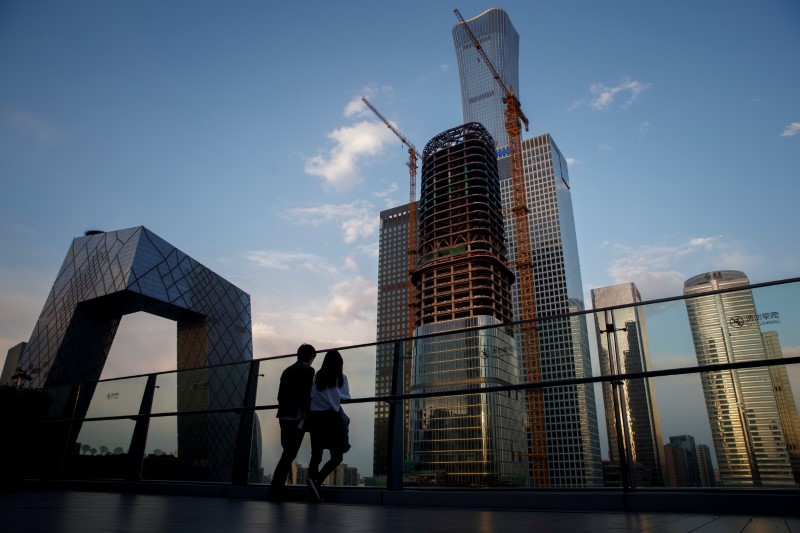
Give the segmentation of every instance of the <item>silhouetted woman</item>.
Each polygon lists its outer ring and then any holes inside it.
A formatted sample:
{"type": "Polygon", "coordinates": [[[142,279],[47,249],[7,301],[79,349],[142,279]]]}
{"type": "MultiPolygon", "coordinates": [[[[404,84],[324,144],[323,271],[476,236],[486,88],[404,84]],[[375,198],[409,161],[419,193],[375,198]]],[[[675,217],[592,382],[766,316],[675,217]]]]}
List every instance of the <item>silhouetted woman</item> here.
{"type": "Polygon", "coordinates": [[[321,501],[319,488],[325,479],[343,461],[343,455],[350,447],[348,440],[348,428],[349,420],[341,409],[341,399],[350,399],[349,383],[347,377],[343,372],[343,358],[337,349],[326,352],[321,368],[316,373],[314,386],[312,388],[310,405],[311,417],[311,442],[312,452],[310,461],[308,485],[314,500],[321,501]],[[330,450],[330,458],[319,471],[324,449],[330,450]]]}

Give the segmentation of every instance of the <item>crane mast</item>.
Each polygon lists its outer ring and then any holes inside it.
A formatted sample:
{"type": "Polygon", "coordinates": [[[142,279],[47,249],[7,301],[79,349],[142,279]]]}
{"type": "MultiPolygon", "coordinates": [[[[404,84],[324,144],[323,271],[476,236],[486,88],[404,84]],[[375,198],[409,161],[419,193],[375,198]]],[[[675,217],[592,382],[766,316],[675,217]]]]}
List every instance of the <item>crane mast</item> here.
{"type": "MultiPolygon", "coordinates": [[[[361,97],[364,104],[408,147],[409,159],[407,165],[409,169],[409,187],[408,260],[407,293],[408,297],[407,326],[407,338],[413,337],[416,320],[416,291],[412,279],[412,275],[416,267],[417,245],[417,206],[415,201],[416,193],[417,158],[421,158],[415,146],[399,131],[368,101],[366,97],[361,97]]],[[[406,344],[411,347],[410,341],[406,344]]]]}
{"type": "MultiPolygon", "coordinates": [[[[520,331],[522,339],[527,382],[541,382],[542,378],[538,334],[536,324],[536,307],[528,216],[529,210],[527,206],[521,144],[521,121],[528,131],[529,121],[522,111],[520,101],[513,93],[513,87],[507,87],[459,11],[455,8],[454,12],[466,31],[472,43],[502,90],[503,102],[505,106],[505,125],[508,135],[513,204],[512,211],[516,233],[516,257],[517,277],[520,294],[520,331]]],[[[533,482],[535,487],[549,487],[546,434],[544,416],[543,394],[541,389],[527,391],[527,412],[532,462],[533,482]]]]}

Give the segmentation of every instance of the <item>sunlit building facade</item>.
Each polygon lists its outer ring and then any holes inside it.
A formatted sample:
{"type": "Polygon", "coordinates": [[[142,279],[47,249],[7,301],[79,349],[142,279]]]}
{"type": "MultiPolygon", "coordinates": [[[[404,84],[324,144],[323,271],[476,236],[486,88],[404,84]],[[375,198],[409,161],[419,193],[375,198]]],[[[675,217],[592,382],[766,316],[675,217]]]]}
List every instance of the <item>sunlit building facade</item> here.
{"type": "MultiPolygon", "coordinates": [[[[786,366],[781,364],[769,367],[774,392],[781,424],[783,430],[792,469],[796,484],[800,484],[800,420],[786,366]]],[[[783,359],[783,353],[777,331],[768,331],[761,334],[763,340],[767,359],[783,359]]]]}
{"type": "MultiPolygon", "coordinates": [[[[453,27],[452,34],[455,47],[461,88],[463,119],[465,123],[478,122],[484,125],[494,140],[497,147],[508,146],[508,138],[505,127],[503,97],[501,89],[474,46],[465,28],[459,23],[453,27]]],[[[518,66],[519,36],[506,12],[497,8],[493,8],[465,21],[506,85],[519,95],[519,81],[518,66]]]]}
{"type": "MultiPolygon", "coordinates": [[[[795,484],[769,367],[760,367],[709,372],[701,374],[703,390],[722,486],[791,486],[795,484]]],[[[684,283],[684,294],[690,298],[685,299],[698,365],[722,364],[766,359],[766,353],[752,292],[746,289],[703,295],[705,293],[746,286],[750,283],[743,272],[724,270],[694,276],[684,283]]]]}
{"type": "MultiPolygon", "coordinates": [[[[419,205],[419,258],[414,278],[419,306],[415,337],[469,328],[480,328],[415,340],[411,389],[413,394],[519,384],[519,368],[511,332],[499,326],[511,320],[510,287],[514,277],[507,265],[499,186],[494,142],[481,123],[469,123],[439,134],[426,145],[423,155],[421,190],[419,205]]],[[[526,451],[523,416],[524,402],[521,394],[513,392],[487,394],[471,393],[452,397],[415,399],[411,403],[411,458],[418,471],[429,472],[447,486],[521,486],[527,484],[527,465],[521,460],[526,451]]]]}
{"type": "MultiPolygon", "coordinates": [[[[542,381],[586,377],[592,376],[588,334],[585,315],[563,317],[568,314],[585,310],[583,291],[569,177],[566,160],[549,133],[522,141],[522,151],[531,253],[534,269],[534,288],[537,315],[542,381]]],[[[543,392],[549,477],[551,487],[603,486],[603,479],[596,405],[593,388],[587,384],[545,388],[543,392]]],[[[509,257],[513,260],[517,253],[516,231],[512,215],[513,197],[507,150],[502,150],[498,160],[501,194],[509,257]]],[[[511,287],[514,320],[521,316],[519,285],[515,282],[511,287]]],[[[525,354],[520,352],[520,367],[525,368],[525,354]]]]}
{"type": "MultiPolygon", "coordinates": [[[[603,382],[603,392],[609,448],[609,458],[612,464],[619,463],[621,453],[629,460],[635,486],[662,486],[663,445],[659,413],[654,388],[649,379],[623,380],[616,391],[609,382],[603,382]],[[619,413],[622,425],[618,425],[615,413],[619,413]],[[620,447],[619,433],[625,446],[620,447]],[[615,393],[618,406],[615,408],[615,393]]],[[[594,309],[622,306],[627,307],[594,313],[601,374],[606,375],[641,372],[652,370],[650,359],[643,309],[632,305],[641,302],[640,292],[632,282],[592,289],[591,294],[594,309]]]]}

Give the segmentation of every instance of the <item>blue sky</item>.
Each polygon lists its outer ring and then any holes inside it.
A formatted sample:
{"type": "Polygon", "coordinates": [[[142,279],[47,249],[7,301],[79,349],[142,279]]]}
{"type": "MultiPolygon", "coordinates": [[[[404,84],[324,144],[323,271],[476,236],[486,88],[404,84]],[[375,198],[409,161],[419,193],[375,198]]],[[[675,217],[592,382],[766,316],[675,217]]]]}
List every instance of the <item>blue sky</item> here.
{"type": "MultiPolygon", "coordinates": [[[[534,136],[548,131],[568,158],[584,290],[612,283],[634,281],[646,300],[680,294],[684,279],[717,268],[743,270],[754,283],[800,275],[800,239],[796,231],[800,144],[800,5],[795,1],[549,2],[297,2],[145,1],[7,1],[0,3],[0,250],[0,352],[28,338],[72,238],[89,229],[115,230],[142,224],[252,295],[255,357],[292,352],[301,341],[323,348],[375,340],[378,211],[408,201],[404,146],[358,101],[363,94],[420,149],[436,134],[461,123],[460,93],[451,33],[457,7],[467,19],[491,7],[505,8],[520,35],[520,97],[534,136]]],[[[138,314],[124,319],[107,368],[107,376],[174,368],[174,326],[138,314]]],[[[372,368],[358,370],[371,389],[372,368]]]]}

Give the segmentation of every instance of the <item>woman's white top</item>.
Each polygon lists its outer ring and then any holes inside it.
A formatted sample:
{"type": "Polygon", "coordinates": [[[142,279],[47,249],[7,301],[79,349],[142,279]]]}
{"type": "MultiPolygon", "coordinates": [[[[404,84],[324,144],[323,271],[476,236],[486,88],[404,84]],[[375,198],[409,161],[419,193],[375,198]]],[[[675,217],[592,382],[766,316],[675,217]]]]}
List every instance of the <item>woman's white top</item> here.
{"type": "Polygon", "coordinates": [[[340,387],[330,387],[321,391],[317,388],[316,383],[312,385],[312,389],[310,407],[311,411],[322,411],[327,410],[340,411],[340,399],[350,399],[350,395],[349,384],[347,376],[343,374],[343,385],[340,387]]]}

